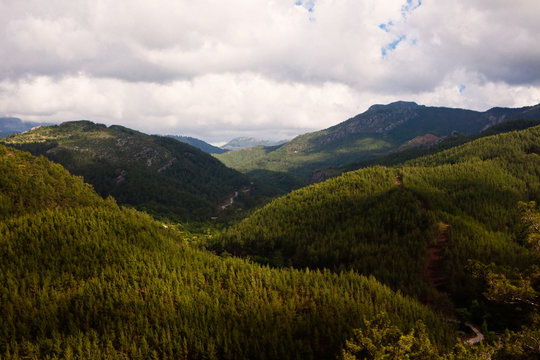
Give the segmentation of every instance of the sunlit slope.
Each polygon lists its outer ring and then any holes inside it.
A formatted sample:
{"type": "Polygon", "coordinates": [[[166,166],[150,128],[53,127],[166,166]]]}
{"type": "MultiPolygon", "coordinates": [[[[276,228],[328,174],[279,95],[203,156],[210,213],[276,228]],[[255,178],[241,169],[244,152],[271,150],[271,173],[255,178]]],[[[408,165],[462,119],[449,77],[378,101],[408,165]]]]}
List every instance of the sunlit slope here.
{"type": "Polygon", "coordinates": [[[292,359],[303,358],[334,359],[353,329],[382,311],[389,313],[393,323],[407,331],[418,318],[428,324],[430,335],[442,348],[455,340],[447,323],[423,306],[392,291],[375,280],[352,273],[337,275],[328,271],[273,270],[232,258],[224,259],[190,247],[175,230],[166,228],[143,213],[118,207],[112,199],[103,200],[78,178],[71,177],[63,168],[45,159],[0,146],[0,259],[0,293],[2,304],[0,315],[0,357],[7,359],[32,358],[91,358],[292,359]]]}

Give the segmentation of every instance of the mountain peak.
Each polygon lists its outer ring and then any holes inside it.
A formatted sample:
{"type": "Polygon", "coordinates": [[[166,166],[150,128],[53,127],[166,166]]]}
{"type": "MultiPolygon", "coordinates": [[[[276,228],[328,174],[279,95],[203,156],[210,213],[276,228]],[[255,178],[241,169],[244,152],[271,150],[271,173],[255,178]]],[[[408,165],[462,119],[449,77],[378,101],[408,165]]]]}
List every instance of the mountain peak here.
{"type": "Polygon", "coordinates": [[[398,109],[402,109],[415,108],[421,106],[414,102],[401,101],[397,101],[389,104],[384,105],[382,104],[376,104],[371,106],[368,110],[369,111],[373,111],[389,109],[392,110],[398,109]]]}

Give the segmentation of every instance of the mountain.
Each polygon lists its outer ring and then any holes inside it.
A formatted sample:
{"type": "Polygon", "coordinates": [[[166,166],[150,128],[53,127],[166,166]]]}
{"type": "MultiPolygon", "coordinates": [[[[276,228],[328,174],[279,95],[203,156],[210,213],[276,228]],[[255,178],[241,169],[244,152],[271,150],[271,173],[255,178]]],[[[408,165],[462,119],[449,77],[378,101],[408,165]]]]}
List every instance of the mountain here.
{"type": "MultiPolygon", "coordinates": [[[[414,146],[407,146],[408,144],[389,154],[358,162],[349,163],[342,167],[322,169],[320,172],[323,179],[334,177],[346,172],[377,165],[391,166],[400,164],[406,161],[437,153],[466,143],[484,137],[519,130],[523,130],[540,124],[540,120],[533,120],[518,119],[507,121],[491,127],[479,133],[470,135],[458,134],[443,138],[436,138],[432,141],[414,146]]],[[[419,137],[412,140],[414,140],[426,137],[419,137]]]]}
{"type": "Polygon", "coordinates": [[[93,185],[97,192],[104,196],[112,195],[122,204],[130,205],[157,215],[180,219],[202,219],[217,215],[221,204],[238,190],[247,188],[249,182],[245,176],[227,167],[211,156],[191,146],[166,137],[148,135],[120,126],[112,126],[108,127],[88,121],[73,121],[54,126],[41,127],[21,134],[13,135],[3,140],[5,144],[30,152],[35,155],[43,155],[64,166],[72,173],[84,177],[85,181],[93,185]]]}
{"type": "Polygon", "coordinates": [[[484,137],[453,148],[390,167],[376,166],[346,173],[338,177],[300,189],[275,200],[211,240],[209,247],[218,253],[223,251],[269,265],[333,269],[337,272],[353,270],[365,274],[370,274],[393,288],[439,308],[448,314],[455,313],[463,319],[481,324],[492,331],[503,332],[507,329],[515,331],[525,324],[534,330],[540,296],[540,274],[537,266],[540,262],[539,226],[540,220],[535,204],[540,203],[540,125],[523,130],[484,137]]]}
{"type": "MultiPolygon", "coordinates": [[[[78,177],[72,176],[61,166],[46,159],[0,145],[0,293],[3,297],[0,315],[0,358],[5,359],[120,359],[336,359],[348,339],[366,324],[377,324],[377,330],[393,335],[375,339],[382,346],[396,346],[395,335],[414,346],[414,352],[442,353],[451,351],[456,340],[456,327],[425,306],[391,290],[374,279],[350,272],[339,274],[323,271],[273,269],[230,257],[219,257],[191,246],[174,227],[167,226],[138,211],[118,206],[113,198],[103,199],[78,177]]],[[[85,128],[92,129],[94,125],[86,123],[85,128]]]]}
{"type": "Polygon", "coordinates": [[[231,150],[239,150],[252,147],[259,146],[273,146],[280,145],[288,141],[286,140],[276,141],[264,140],[251,137],[238,137],[229,141],[229,142],[222,146],[222,149],[231,150]]]}
{"type": "Polygon", "coordinates": [[[20,118],[6,117],[0,117],[0,138],[2,138],[12,134],[23,132],[30,130],[35,127],[49,125],[51,124],[32,122],[23,122],[20,118]]]}
{"type": "Polygon", "coordinates": [[[540,120],[540,105],[515,109],[507,108],[494,108],[485,112],[439,107],[431,107],[401,101],[385,105],[373,105],[367,111],[328,129],[302,135],[281,146],[275,147],[260,147],[226,153],[216,156],[225,164],[246,173],[258,169],[285,172],[300,176],[307,182],[313,176],[314,171],[325,168],[343,166],[348,163],[361,161],[384,155],[403,147],[409,147],[427,142],[426,137],[435,143],[453,134],[473,134],[505,121],[518,118],[540,120]]]}
{"type": "Polygon", "coordinates": [[[166,136],[177,140],[181,142],[186,143],[203,151],[210,154],[221,154],[229,151],[212,145],[207,143],[202,140],[195,138],[186,136],[170,135],[166,136]]]}

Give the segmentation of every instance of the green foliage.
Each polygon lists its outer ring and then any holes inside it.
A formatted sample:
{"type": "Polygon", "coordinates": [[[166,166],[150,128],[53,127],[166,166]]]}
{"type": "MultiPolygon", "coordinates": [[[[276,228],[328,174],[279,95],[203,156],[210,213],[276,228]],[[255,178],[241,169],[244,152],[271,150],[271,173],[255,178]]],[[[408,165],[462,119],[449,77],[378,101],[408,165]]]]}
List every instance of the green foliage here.
{"type": "Polygon", "coordinates": [[[494,347],[482,346],[471,349],[458,344],[450,351],[440,352],[438,348],[432,344],[428,336],[425,324],[420,320],[406,333],[392,324],[386,313],[381,313],[372,320],[365,320],[362,327],[354,330],[354,337],[348,340],[340,356],[340,360],[355,360],[359,359],[372,360],[394,359],[398,360],[471,360],[490,359],[495,352],[494,347]]]}
{"type": "Polygon", "coordinates": [[[531,266],[518,268],[492,264],[486,265],[477,261],[470,261],[469,268],[475,277],[481,279],[485,290],[483,294],[487,300],[502,307],[505,313],[519,318],[517,331],[506,330],[504,335],[500,340],[500,348],[496,355],[495,359],[537,359],[540,355],[540,317],[538,310],[540,303],[540,254],[537,244],[537,237],[540,233],[538,223],[540,216],[536,208],[536,203],[532,201],[527,203],[521,202],[517,205],[521,215],[522,241],[529,250],[531,255],[535,260],[531,266]]]}
{"type": "Polygon", "coordinates": [[[532,201],[528,203],[520,202],[519,205],[519,209],[521,213],[521,219],[524,227],[522,235],[526,246],[535,252],[540,252],[540,213],[536,209],[536,202],[532,201]]]}
{"type": "Polygon", "coordinates": [[[150,136],[119,126],[108,127],[86,121],[77,121],[54,126],[41,127],[25,133],[12,136],[3,140],[6,144],[30,152],[35,155],[42,155],[64,166],[72,173],[83,177],[85,181],[93,185],[97,192],[105,197],[111,195],[121,204],[130,205],[158,216],[176,219],[205,219],[217,215],[220,203],[237,190],[249,184],[247,178],[234,170],[227,168],[213,157],[191,146],[166,137],[150,136]]]}
{"type": "Polygon", "coordinates": [[[103,200],[78,178],[71,177],[58,165],[16,150],[0,147],[1,180],[0,229],[0,292],[0,359],[53,359],[57,358],[114,359],[136,358],[155,359],[330,359],[336,357],[345,341],[364,319],[371,319],[381,312],[387,312],[392,326],[408,330],[419,318],[431,328],[430,341],[442,349],[455,341],[453,329],[430,310],[417,302],[394,292],[373,279],[350,272],[338,274],[329,271],[277,269],[256,265],[237,258],[221,258],[193,248],[183,241],[180,233],[135,210],[118,207],[112,199],[103,200]],[[19,194],[11,190],[15,182],[28,183],[19,194]],[[26,197],[37,197],[34,204],[26,197]]]}
{"type": "Polygon", "coordinates": [[[338,168],[332,168],[324,169],[324,173],[328,176],[337,176],[348,171],[352,171],[371,166],[381,165],[386,166],[394,166],[399,165],[407,161],[419,158],[423,156],[434,154],[466,143],[480,138],[518,130],[522,130],[539,125],[539,120],[516,119],[504,122],[500,124],[491,127],[479,133],[470,135],[458,134],[452,135],[446,138],[438,144],[425,146],[420,146],[390,153],[384,156],[370,159],[358,162],[354,162],[338,168]]]}
{"type": "Polygon", "coordinates": [[[373,168],[362,172],[346,174],[342,177],[301,189],[271,203],[237,225],[224,232],[210,248],[219,253],[224,250],[234,255],[250,256],[254,259],[280,266],[327,268],[338,270],[355,269],[363,273],[372,274],[394,288],[411,293],[418,289],[429,292],[429,285],[421,275],[425,264],[425,246],[433,237],[436,230],[436,221],[429,214],[418,207],[418,200],[411,192],[397,188],[394,182],[398,172],[382,168],[373,168]]]}
{"type": "Polygon", "coordinates": [[[495,355],[493,359],[500,360],[505,360],[509,359],[516,360],[532,360],[540,358],[540,320],[536,314],[536,318],[528,326],[524,326],[520,331],[506,331],[501,340],[501,347],[495,355]]]}
{"type": "Polygon", "coordinates": [[[346,341],[346,346],[342,353],[342,359],[346,360],[363,359],[439,359],[437,348],[432,345],[427,335],[425,325],[420,321],[415,324],[415,328],[405,335],[398,327],[392,325],[390,320],[384,312],[372,320],[364,320],[363,328],[354,329],[354,339],[346,341]]]}
{"type": "Polygon", "coordinates": [[[92,187],[84,183],[81,178],[72,176],[61,166],[53,163],[42,157],[38,158],[0,145],[0,220],[8,216],[36,212],[43,208],[86,206],[93,206],[102,200],[93,192],[92,187]]]}
{"type": "MultiPolygon", "coordinates": [[[[517,205],[521,201],[531,201],[540,199],[540,157],[536,150],[540,143],[540,126],[525,130],[487,137],[391,168],[373,167],[347,173],[339,177],[295,191],[274,201],[212,240],[209,247],[219,253],[226,252],[277,266],[328,268],[335,270],[352,269],[361,273],[374,275],[377,279],[395,289],[432,303],[444,301],[443,289],[457,306],[468,306],[476,300],[482,310],[474,313],[475,321],[485,322],[493,329],[515,328],[516,321],[524,318],[492,304],[481,294],[486,291],[480,278],[473,277],[468,266],[469,259],[515,269],[517,274],[528,276],[528,269],[540,260],[521,237],[523,232],[522,217],[529,218],[528,230],[536,224],[535,215],[522,215],[517,205]],[[442,259],[435,270],[438,279],[430,278],[426,268],[430,260],[428,250],[440,235],[437,225],[440,221],[449,225],[441,245],[442,259]]],[[[501,297],[521,288],[531,301],[533,281],[521,283],[518,277],[492,275],[490,279],[495,288],[507,287],[501,297]]],[[[529,239],[537,239],[529,230],[529,239]]]]}

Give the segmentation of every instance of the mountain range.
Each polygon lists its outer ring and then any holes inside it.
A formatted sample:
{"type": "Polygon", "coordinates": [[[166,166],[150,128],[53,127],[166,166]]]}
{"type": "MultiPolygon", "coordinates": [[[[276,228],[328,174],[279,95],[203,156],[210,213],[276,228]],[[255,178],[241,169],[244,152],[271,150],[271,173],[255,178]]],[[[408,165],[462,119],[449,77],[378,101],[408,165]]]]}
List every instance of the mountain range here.
{"type": "Polygon", "coordinates": [[[256,170],[262,170],[285,172],[299,176],[307,181],[311,178],[315,171],[329,167],[336,167],[388,154],[404,148],[437,143],[449,136],[459,134],[474,134],[500,123],[513,119],[540,119],[540,105],[520,108],[493,108],[485,112],[441,107],[429,107],[410,102],[401,101],[385,105],[373,105],[365,112],[327,129],[299,136],[280,146],[266,147],[262,146],[216,155],[226,165],[246,173],[256,170]]]}

